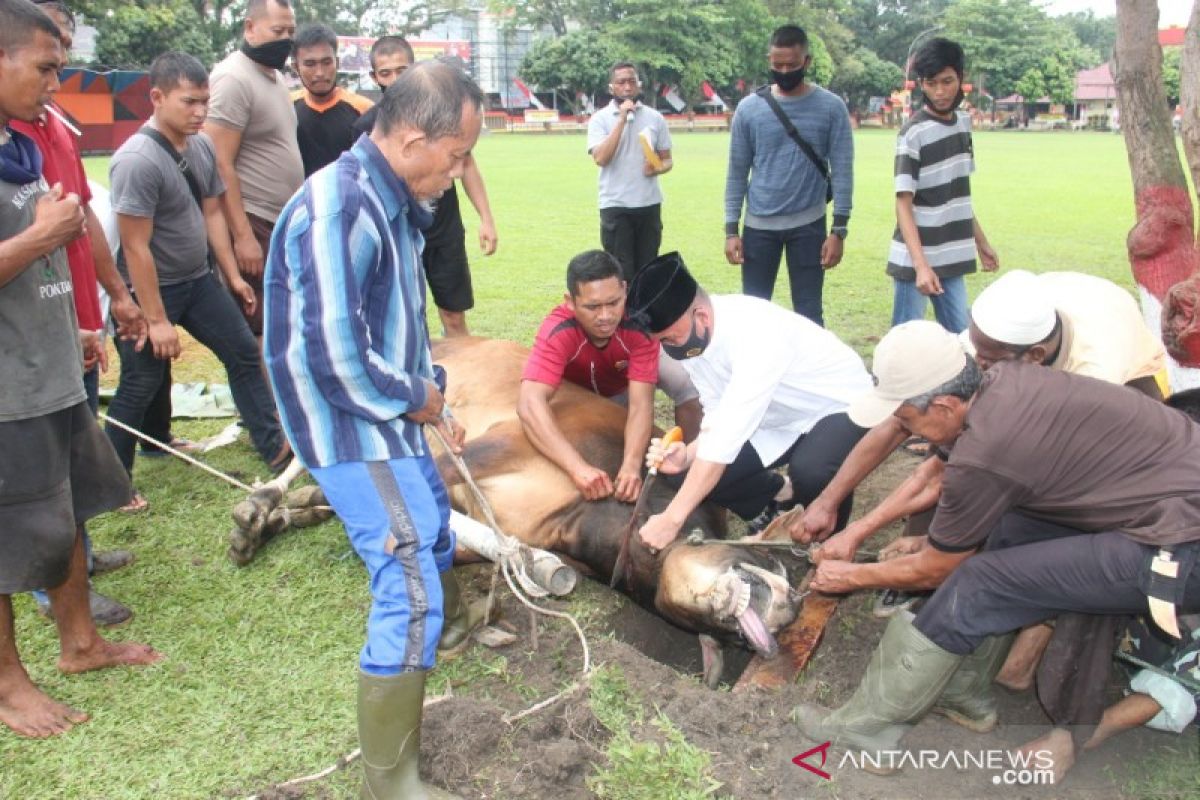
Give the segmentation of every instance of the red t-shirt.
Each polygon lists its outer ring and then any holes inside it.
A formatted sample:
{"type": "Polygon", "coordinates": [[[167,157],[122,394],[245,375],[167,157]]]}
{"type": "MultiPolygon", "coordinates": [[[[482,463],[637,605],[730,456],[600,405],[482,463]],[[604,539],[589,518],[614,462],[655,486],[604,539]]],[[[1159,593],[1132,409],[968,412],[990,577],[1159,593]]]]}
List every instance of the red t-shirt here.
{"type": "MultiPolygon", "coordinates": [[[[43,157],[43,176],[50,186],[61,182],[64,193],[76,193],[82,203],[89,203],[92,198],[76,137],[52,112],[47,111],[43,119],[33,123],[11,120],[10,127],[34,139],[43,157]]],[[[71,276],[75,308],[79,327],[86,330],[99,330],[103,328],[95,269],[89,236],[84,235],[65,245],[71,276]]]]}
{"type": "Polygon", "coordinates": [[[540,327],[531,353],[523,371],[523,379],[558,387],[564,379],[607,398],[626,392],[630,380],[657,384],[659,346],[654,340],[626,320],[622,320],[615,333],[603,348],[598,348],[590,342],[569,306],[565,302],[549,314],[540,327]]]}

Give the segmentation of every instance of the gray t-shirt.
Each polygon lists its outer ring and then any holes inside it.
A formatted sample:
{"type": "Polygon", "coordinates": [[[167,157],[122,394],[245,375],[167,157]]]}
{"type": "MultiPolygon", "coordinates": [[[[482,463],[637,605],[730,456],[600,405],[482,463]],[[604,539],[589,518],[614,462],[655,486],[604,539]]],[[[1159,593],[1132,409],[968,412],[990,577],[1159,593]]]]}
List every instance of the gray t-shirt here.
{"type": "MultiPolygon", "coordinates": [[[[655,152],[671,150],[672,144],[668,127],[662,115],[652,108],[639,104],[634,113],[632,121],[628,122],[612,159],[599,173],[599,208],[639,208],[660,204],[663,197],[657,176],[644,175],[645,153],[639,138],[645,132],[655,152]]],[[[619,108],[615,100],[593,114],[589,122],[587,140],[587,147],[589,154],[609,136],[619,121],[619,108]]]]}
{"type": "MultiPolygon", "coordinates": [[[[59,248],[35,261],[15,278],[0,287],[0,396],[0,423],[43,416],[76,405],[85,399],[82,378],[82,356],[73,301],[72,283],[64,248],[59,248]]],[[[44,179],[21,186],[0,181],[0,241],[8,240],[33,224],[37,199],[49,189],[44,179]]]]}
{"type": "MultiPolygon", "coordinates": [[[[111,205],[115,213],[154,220],[150,246],[160,286],[176,284],[202,277],[208,270],[208,243],[203,214],[194,199],[186,179],[170,155],[156,142],[146,135],[134,134],[120,147],[110,162],[111,205]]],[[[183,154],[204,197],[218,197],[225,191],[216,168],[213,144],[206,134],[201,133],[189,138],[183,154]]],[[[125,281],[130,282],[123,252],[117,265],[125,281]]]]}

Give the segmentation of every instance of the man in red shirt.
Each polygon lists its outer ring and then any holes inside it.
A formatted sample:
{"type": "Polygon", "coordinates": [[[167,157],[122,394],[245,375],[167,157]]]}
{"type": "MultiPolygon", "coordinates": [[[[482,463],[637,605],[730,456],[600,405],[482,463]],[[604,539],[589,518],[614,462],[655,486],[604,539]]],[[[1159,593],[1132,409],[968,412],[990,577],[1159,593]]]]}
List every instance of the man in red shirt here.
{"type": "MultiPolygon", "coordinates": [[[[87,232],[65,246],[71,277],[73,298],[84,354],[84,384],[93,414],[98,410],[99,372],[108,366],[101,335],[105,325],[99,302],[98,280],[111,299],[111,312],[121,337],[144,343],[147,333],[144,316],[117,272],[103,228],[90,206],[92,196],[75,136],[67,127],[57,107],[51,102],[42,116],[32,123],[13,119],[10,126],[33,139],[43,157],[43,176],[49,185],[61,184],[64,194],[72,193],[78,196],[85,215],[87,232]]],[[[133,613],[122,604],[93,590],[89,596],[94,621],[99,625],[114,625],[128,620],[133,613]]],[[[69,7],[57,0],[35,0],[36,4],[59,26],[64,52],[71,49],[75,22],[69,7]]],[[[123,567],[132,561],[132,554],[121,550],[92,554],[86,532],[83,539],[89,556],[89,573],[95,574],[123,567]]],[[[40,610],[49,614],[49,600],[43,592],[34,592],[40,610]]]]}
{"type": "Polygon", "coordinates": [[[652,430],[654,390],[657,384],[674,402],[676,422],[683,428],[688,442],[698,434],[701,412],[698,395],[686,373],[674,360],[665,357],[657,343],[625,317],[626,286],[618,260],[602,250],[589,250],[574,257],[568,265],[566,301],[551,312],[542,323],[523,374],[517,410],[527,437],[535,448],[565,471],[588,501],[612,496],[624,502],[634,502],[641,488],[641,465],[652,430]],[[563,379],[628,407],[623,462],[615,478],[588,462],[560,431],[549,404],[563,379]]]}

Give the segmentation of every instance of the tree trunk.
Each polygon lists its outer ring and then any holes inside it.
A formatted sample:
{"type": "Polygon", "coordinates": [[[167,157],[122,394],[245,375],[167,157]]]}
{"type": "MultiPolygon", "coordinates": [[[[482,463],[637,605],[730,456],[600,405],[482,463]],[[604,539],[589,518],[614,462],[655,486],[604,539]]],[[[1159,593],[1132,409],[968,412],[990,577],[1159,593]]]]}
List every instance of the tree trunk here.
{"type": "MultiPolygon", "coordinates": [[[[1168,296],[1168,291],[1191,276],[1196,266],[1192,201],[1179,159],[1161,73],[1162,53],[1157,39],[1158,11],[1155,0],[1117,0],[1117,34],[1114,56],[1120,120],[1134,185],[1137,222],[1127,237],[1127,248],[1148,323],[1156,324],[1161,317],[1163,341],[1172,357],[1186,367],[1200,366],[1200,284],[1187,283],[1168,296]]],[[[1200,373],[1172,370],[1172,388],[1200,385],[1200,373]]]]}
{"type": "Polygon", "coordinates": [[[1185,36],[1185,42],[1181,62],[1180,100],[1182,111],[1182,135],[1185,154],[1190,167],[1194,187],[1200,187],[1200,0],[1197,0],[1193,7],[1185,36]]]}

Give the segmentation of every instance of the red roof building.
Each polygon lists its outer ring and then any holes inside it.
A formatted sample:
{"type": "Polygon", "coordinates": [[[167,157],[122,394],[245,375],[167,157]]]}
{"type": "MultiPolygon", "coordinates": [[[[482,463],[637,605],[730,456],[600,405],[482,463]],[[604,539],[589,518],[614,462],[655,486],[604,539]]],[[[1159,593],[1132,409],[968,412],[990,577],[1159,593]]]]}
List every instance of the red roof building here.
{"type": "Polygon", "coordinates": [[[1169,28],[1158,31],[1158,41],[1161,47],[1182,47],[1184,43],[1186,34],[1186,29],[1178,26],[1173,26],[1169,28]]]}

